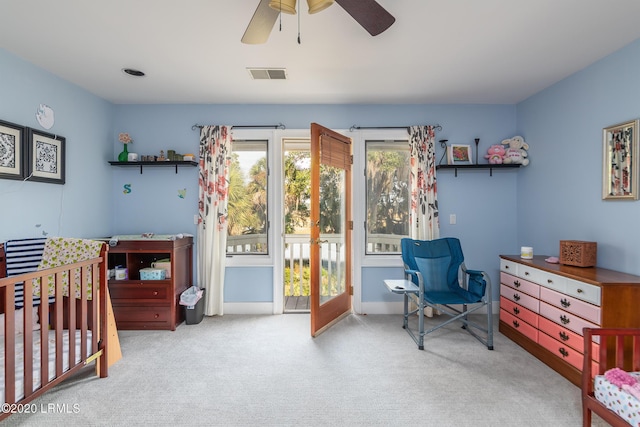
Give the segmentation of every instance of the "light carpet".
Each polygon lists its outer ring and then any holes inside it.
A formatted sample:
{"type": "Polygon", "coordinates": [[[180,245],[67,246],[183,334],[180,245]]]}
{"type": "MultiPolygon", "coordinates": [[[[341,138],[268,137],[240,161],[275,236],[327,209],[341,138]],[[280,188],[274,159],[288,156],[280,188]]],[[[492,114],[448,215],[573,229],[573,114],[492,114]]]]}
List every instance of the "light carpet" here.
{"type": "MultiPolygon", "coordinates": [[[[98,379],[91,367],[32,402],[38,410],[33,414],[15,414],[5,421],[6,425],[165,426],[406,426],[581,426],[581,390],[495,330],[494,350],[490,351],[456,324],[450,325],[427,336],[424,351],[420,351],[402,327],[400,315],[351,315],[316,338],[310,338],[310,322],[308,313],[269,316],[231,315],[206,318],[198,325],[180,325],[176,331],[119,331],[123,358],[111,367],[107,379],[98,379]]],[[[594,426],[606,425],[594,415],[594,426]]]]}

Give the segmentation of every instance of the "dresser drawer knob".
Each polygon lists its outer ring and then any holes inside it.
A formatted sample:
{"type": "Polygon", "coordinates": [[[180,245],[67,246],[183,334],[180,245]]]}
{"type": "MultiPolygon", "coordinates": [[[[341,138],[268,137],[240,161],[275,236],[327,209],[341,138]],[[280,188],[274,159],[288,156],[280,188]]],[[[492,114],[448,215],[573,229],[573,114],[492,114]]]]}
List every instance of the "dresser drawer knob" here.
{"type": "Polygon", "coordinates": [[[525,272],[525,274],[524,272],[525,276],[529,276],[529,272],[525,272]]]}
{"type": "Polygon", "coordinates": [[[570,323],[570,319],[566,316],[565,315],[561,315],[560,317],[560,321],[565,325],[570,323]]]}
{"type": "Polygon", "coordinates": [[[577,293],[584,293],[584,291],[582,289],[578,288],[577,291],[577,293]]]}
{"type": "Polygon", "coordinates": [[[561,348],[560,347],[559,352],[563,357],[567,357],[569,355],[568,351],[564,348],[561,348]]]}
{"type": "Polygon", "coordinates": [[[505,267],[505,269],[509,270],[507,269],[511,268],[507,265],[505,267]]]}
{"type": "Polygon", "coordinates": [[[518,288],[522,285],[521,284],[520,282],[516,280],[515,282],[514,280],[514,285],[517,289],[518,288]]]}
{"type": "Polygon", "coordinates": [[[520,312],[520,310],[516,307],[514,307],[513,310],[514,314],[518,315],[520,312]]]}
{"type": "Polygon", "coordinates": [[[159,314],[156,313],[154,316],[155,319],[159,318],[159,314]]]}
{"type": "Polygon", "coordinates": [[[549,279],[547,279],[547,283],[549,284],[553,284],[553,280],[549,279]]]}
{"type": "Polygon", "coordinates": [[[519,328],[520,325],[518,324],[520,323],[514,320],[513,323],[512,321],[514,327],[517,328],[519,328]]]}
{"type": "Polygon", "coordinates": [[[570,301],[566,300],[568,299],[563,298],[560,302],[563,307],[566,308],[570,306],[571,305],[570,301]]]}
{"type": "Polygon", "coordinates": [[[158,294],[158,291],[154,291],[153,294],[155,296],[159,295],[158,294]]]}
{"type": "Polygon", "coordinates": [[[568,341],[570,338],[567,334],[562,331],[560,333],[559,331],[559,336],[562,341],[568,341]]]}
{"type": "Polygon", "coordinates": [[[521,297],[517,294],[514,294],[513,297],[515,301],[519,301],[521,297]]]}

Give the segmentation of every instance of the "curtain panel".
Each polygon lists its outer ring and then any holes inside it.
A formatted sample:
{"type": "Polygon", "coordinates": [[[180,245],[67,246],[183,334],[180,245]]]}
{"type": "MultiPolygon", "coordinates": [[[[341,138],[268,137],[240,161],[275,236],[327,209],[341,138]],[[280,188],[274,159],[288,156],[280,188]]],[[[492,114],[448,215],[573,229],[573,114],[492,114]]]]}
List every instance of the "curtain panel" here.
{"type": "Polygon", "coordinates": [[[435,132],[433,126],[410,126],[409,131],[410,158],[411,166],[410,184],[411,192],[410,221],[410,232],[411,238],[421,240],[431,240],[439,238],[439,225],[436,178],[435,132]]]}
{"type": "Polygon", "coordinates": [[[216,315],[223,315],[225,267],[226,254],[229,176],[229,171],[231,147],[231,126],[203,126],[201,130],[199,148],[199,208],[197,234],[197,275],[200,286],[206,289],[205,296],[205,314],[209,316],[216,315]]]}

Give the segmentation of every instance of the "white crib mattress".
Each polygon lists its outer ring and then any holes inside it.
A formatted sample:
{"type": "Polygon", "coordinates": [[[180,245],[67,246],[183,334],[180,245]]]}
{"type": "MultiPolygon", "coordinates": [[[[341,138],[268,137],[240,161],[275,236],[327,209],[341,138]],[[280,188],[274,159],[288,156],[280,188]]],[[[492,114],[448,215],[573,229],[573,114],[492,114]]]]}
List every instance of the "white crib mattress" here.
{"type": "MultiPolygon", "coordinates": [[[[15,376],[16,380],[15,392],[17,401],[24,397],[24,356],[22,335],[16,335],[16,372],[15,376]]],[[[40,358],[40,331],[34,331],[33,336],[33,379],[34,389],[41,387],[40,358]]],[[[49,333],[49,365],[48,369],[49,375],[49,380],[55,379],[55,367],[56,363],[55,350],[55,331],[51,330],[49,333]]],[[[2,351],[0,355],[0,401],[5,403],[5,394],[4,365],[5,361],[4,338],[0,336],[0,347],[2,351]]],[[[63,330],[63,372],[69,370],[69,335],[68,330],[63,330]]],[[[76,330],[75,349],[75,361],[74,365],[80,362],[80,331],[76,330]]],[[[87,331],[87,355],[92,354],[91,331],[87,331]]]]}
{"type": "MultiPolygon", "coordinates": [[[[594,394],[595,398],[626,421],[633,426],[640,426],[640,400],[607,380],[604,375],[596,375],[594,381],[594,394]]],[[[632,372],[631,374],[640,381],[640,372],[632,372]]]]}

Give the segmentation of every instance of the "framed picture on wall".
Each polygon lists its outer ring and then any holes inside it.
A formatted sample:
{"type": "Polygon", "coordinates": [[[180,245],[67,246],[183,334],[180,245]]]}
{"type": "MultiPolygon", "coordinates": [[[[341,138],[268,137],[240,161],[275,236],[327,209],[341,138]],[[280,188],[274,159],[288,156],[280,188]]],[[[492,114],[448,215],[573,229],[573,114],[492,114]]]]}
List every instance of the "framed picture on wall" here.
{"type": "Polygon", "coordinates": [[[638,170],[639,140],[638,132],[640,119],[631,121],[608,127],[603,129],[603,182],[602,199],[607,200],[638,200],[638,170]]]}
{"type": "Polygon", "coordinates": [[[59,184],[65,184],[65,147],[66,139],[58,135],[55,135],[28,128],[28,165],[27,172],[28,180],[33,181],[45,182],[59,184]]]}
{"type": "Polygon", "coordinates": [[[25,148],[26,128],[16,124],[0,120],[0,178],[21,180],[25,178],[25,148]]]}
{"type": "Polygon", "coordinates": [[[453,165],[458,165],[473,164],[472,157],[472,149],[471,145],[459,144],[451,144],[448,148],[448,164],[453,165]]]}

